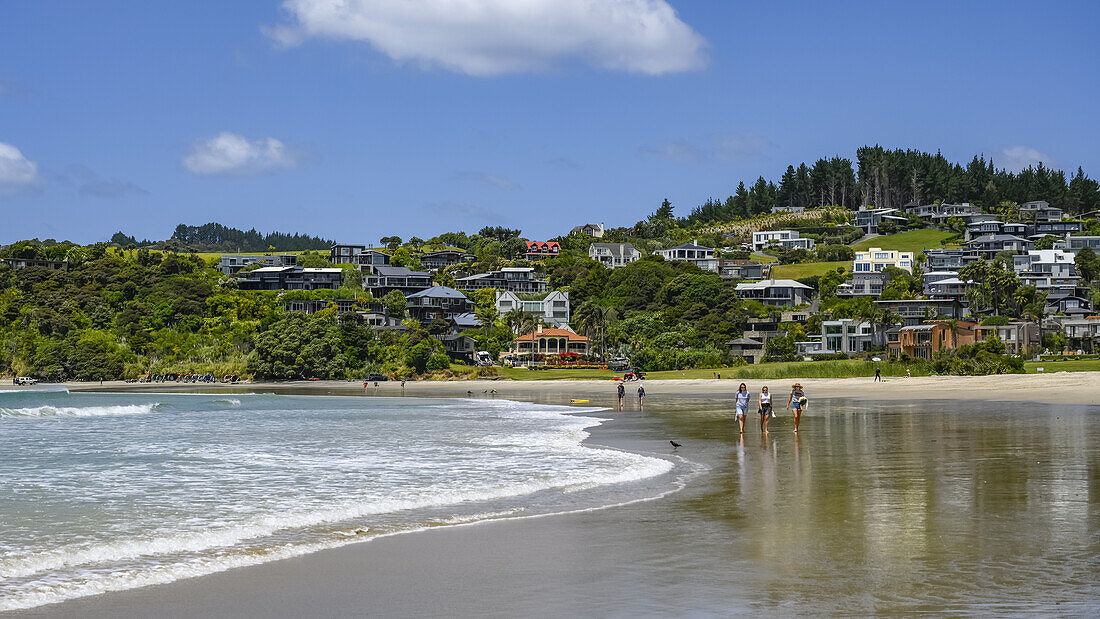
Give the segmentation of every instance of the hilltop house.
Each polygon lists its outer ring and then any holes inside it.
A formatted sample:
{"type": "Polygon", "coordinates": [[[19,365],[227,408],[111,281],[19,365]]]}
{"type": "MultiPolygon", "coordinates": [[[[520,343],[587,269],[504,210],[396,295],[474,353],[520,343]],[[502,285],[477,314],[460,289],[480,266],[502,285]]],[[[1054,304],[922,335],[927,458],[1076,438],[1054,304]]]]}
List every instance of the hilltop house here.
{"type": "Polygon", "coordinates": [[[602,238],[605,232],[603,223],[596,224],[592,223],[582,225],[572,228],[570,234],[578,234],[588,236],[595,238],[602,238]]]}
{"type": "Polygon", "coordinates": [[[770,272],[770,267],[764,264],[751,261],[752,260],[733,260],[719,259],[719,276],[724,279],[761,280],[770,272]]]}
{"type": "Polygon", "coordinates": [[[959,319],[967,315],[966,308],[959,298],[926,298],[922,299],[875,300],[875,304],[880,308],[896,314],[901,317],[905,326],[920,324],[925,321],[939,317],[945,317],[959,319]]]}
{"type": "Polygon", "coordinates": [[[510,352],[513,356],[522,357],[531,357],[535,355],[559,355],[570,353],[577,355],[587,355],[590,351],[590,343],[588,338],[568,330],[556,328],[544,328],[540,326],[533,332],[517,335],[512,342],[510,352]]]}
{"type": "Polygon", "coordinates": [[[1033,247],[1032,242],[1014,235],[999,235],[986,235],[971,240],[966,243],[967,247],[976,252],[984,258],[991,259],[1004,250],[1018,253],[1025,252],[1033,247]]]}
{"type": "Polygon", "coordinates": [[[861,207],[855,214],[854,226],[861,227],[868,233],[877,233],[879,225],[886,221],[902,224],[908,223],[908,219],[899,215],[899,210],[890,208],[871,208],[861,207]]]}
{"type": "Polygon", "coordinates": [[[1075,258],[1074,254],[1055,249],[1048,250],[1029,250],[1027,254],[1013,256],[1013,268],[1018,278],[1028,285],[1032,285],[1041,290],[1049,290],[1055,288],[1074,288],[1079,279],[1076,273],[1075,258]]]}
{"type": "Polygon", "coordinates": [[[1065,221],[1055,221],[1037,222],[1033,228],[1034,232],[1033,237],[1039,237],[1048,235],[1057,236],[1063,236],[1069,234],[1075,234],[1083,231],[1083,222],[1067,220],[1065,221]]]}
{"type": "Polygon", "coordinates": [[[552,326],[558,328],[567,328],[570,320],[570,304],[567,292],[561,291],[528,294],[503,291],[496,294],[496,310],[502,315],[517,309],[525,313],[536,316],[552,326]]]}
{"type": "Polygon", "coordinates": [[[299,312],[312,315],[329,307],[334,306],[338,314],[354,313],[359,315],[364,321],[376,330],[386,329],[403,330],[402,317],[392,315],[383,303],[377,301],[365,302],[354,299],[309,299],[305,300],[294,300],[284,302],[284,310],[288,312],[299,312]]]}
{"type": "Polygon", "coordinates": [[[777,245],[789,249],[798,249],[813,250],[815,246],[815,240],[808,238],[801,238],[799,231],[787,230],[776,230],[772,231],[761,231],[753,232],[752,239],[752,247],[753,251],[760,251],[771,245],[777,245]]]}
{"type": "Polygon", "coordinates": [[[413,271],[406,267],[382,266],[373,266],[364,276],[362,287],[371,293],[374,297],[379,298],[390,292],[395,290],[400,292],[404,295],[431,287],[432,283],[431,274],[427,272],[413,271]]]}
{"type": "Polygon", "coordinates": [[[43,268],[52,271],[68,269],[68,260],[54,260],[23,258],[0,258],[0,264],[7,264],[14,270],[34,267],[43,268]]]}
{"type": "Polygon", "coordinates": [[[641,252],[635,249],[632,244],[626,243],[612,243],[594,242],[589,245],[589,257],[594,260],[598,261],[606,267],[612,269],[641,260],[641,252]]]}
{"type": "Polygon", "coordinates": [[[924,287],[923,291],[926,296],[937,297],[958,298],[961,302],[964,298],[966,291],[972,286],[973,282],[961,280],[956,272],[950,271],[931,271],[923,274],[924,287]]]}
{"type": "Polygon", "coordinates": [[[280,267],[285,266],[297,266],[298,255],[283,254],[277,255],[264,255],[258,256],[252,255],[224,254],[220,256],[217,268],[223,274],[231,276],[236,274],[245,267],[257,265],[280,267]]]}
{"type": "Polygon", "coordinates": [[[979,260],[980,258],[978,251],[970,248],[953,248],[951,249],[928,249],[923,252],[926,258],[925,268],[932,271],[956,271],[979,260]]]}
{"type": "Polygon", "coordinates": [[[914,256],[912,252],[904,252],[871,247],[865,251],[856,251],[853,263],[852,273],[864,273],[881,272],[889,265],[912,273],[912,269],[914,256]]]}
{"type": "Polygon", "coordinates": [[[853,272],[851,278],[837,287],[836,295],[842,297],[869,296],[879,296],[882,292],[887,282],[884,272],[861,272],[853,272]]]}
{"type": "Polygon", "coordinates": [[[670,261],[683,261],[691,263],[706,271],[718,272],[718,263],[715,257],[715,249],[698,245],[697,240],[670,248],[656,251],[655,254],[659,255],[670,261]]]}
{"type": "Polygon", "coordinates": [[[981,214],[980,208],[969,203],[955,204],[946,204],[911,205],[907,205],[905,211],[910,214],[940,222],[952,217],[962,219],[981,214]]]}
{"type": "Polygon", "coordinates": [[[446,267],[464,263],[476,259],[476,255],[460,250],[441,250],[423,253],[420,257],[420,262],[422,266],[430,271],[437,271],[446,267]]]}
{"type": "Polygon", "coordinates": [[[307,268],[285,266],[287,267],[262,267],[246,273],[238,273],[237,278],[238,287],[242,290],[303,290],[336,289],[342,285],[343,270],[339,268],[307,268]]]}
{"type": "Polygon", "coordinates": [[[330,261],[334,264],[350,264],[359,266],[361,271],[370,271],[373,267],[390,265],[390,255],[373,249],[369,249],[364,245],[334,244],[330,250],[330,261]]]}
{"type": "Polygon", "coordinates": [[[1091,315],[1093,313],[1091,309],[1092,305],[1090,300],[1085,296],[1078,296],[1075,289],[1057,289],[1049,292],[1046,296],[1044,314],[1049,315],[1061,314],[1067,316],[1075,316],[1079,317],[1091,315]]]}
{"type": "Polygon", "coordinates": [[[1036,222],[1043,222],[1060,221],[1064,215],[1062,209],[1050,206],[1048,202],[1040,200],[1027,202],[1019,206],[1019,211],[1022,219],[1030,220],[1036,222]]]}
{"type": "Polygon", "coordinates": [[[746,300],[756,300],[766,305],[786,307],[808,303],[812,300],[813,288],[796,281],[787,279],[770,279],[756,282],[745,282],[737,284],[735,288],[735,293],[738,298],[746,300]]]}
{"type": "Polygon", "coordinates": [[[477,274],[457,279],[456,286],[460,290],[466,291],[487,288],[523,293],[531,293],[544,292],[548,286],[546,280],[535,279],[535,271],[533,267],[505,267],[499,271],[477,274]]]}
{"type": "Polygon", "coordinates": [[[1100,254],[1100,236],[1076,236],[1066,235],[1063,240],[1055,243],[1054,248],[1075,254],[1086,247],[1091,249],[1095,253],[1100,254]]]}
{"type": "Polygon", "coordinates": [[[546,258],[555,257],[559,255],[561,250],[559,243],[554,241],[539,242],[537,241],[526,241],[526,251],[522,256],[528,260],[540,260],[546,258]]]}
{"type": "Polygon", "coordinates": [[[436,286],[417,291],[406,295],[406,309],[410,317],[426,324],[436,320],[448,320],[457,315],[468,313],[474,310],[474,302],[457,290],[444,286],[436,286]]]}

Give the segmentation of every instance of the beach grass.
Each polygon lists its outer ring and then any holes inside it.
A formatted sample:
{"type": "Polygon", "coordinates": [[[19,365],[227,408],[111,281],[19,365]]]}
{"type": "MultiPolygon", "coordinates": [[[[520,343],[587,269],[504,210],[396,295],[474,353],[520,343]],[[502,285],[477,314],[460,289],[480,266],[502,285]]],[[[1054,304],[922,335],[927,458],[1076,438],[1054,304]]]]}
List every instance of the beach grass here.
{"type": "Polygon", "coordinates": [[[774,279],[800,279],[815,276],[820,276],[839,267],[849,271],[852,265],[851,261],[837,261],[835,262],[816,262],[782,265],[773,265],[771,271],[771,277],[774,279]]]}
{"type": "Polygon", "coordinates": [[[1040,361],[1038,362],[1025,362],[1025,371],[1029,374],[1047,374],[1059,372],[1075,372],[1100,371],[1100,360],[1093,359],[1091,360],[1040,361]],[[1043,368],[1043,372],[1038,372],[1039,367],[1043,368]]]}
{"type": "Polygon", "coordinates": [[[852,246],[856,250],[865,250],[873,247],[888,250],[914,252],[920,252],[925,249],[937,249],[944,246],[942,242],[958,235],[954,233],[931,229],[918,229],[890,235],[881,236],[862,241],[852,246]]]}

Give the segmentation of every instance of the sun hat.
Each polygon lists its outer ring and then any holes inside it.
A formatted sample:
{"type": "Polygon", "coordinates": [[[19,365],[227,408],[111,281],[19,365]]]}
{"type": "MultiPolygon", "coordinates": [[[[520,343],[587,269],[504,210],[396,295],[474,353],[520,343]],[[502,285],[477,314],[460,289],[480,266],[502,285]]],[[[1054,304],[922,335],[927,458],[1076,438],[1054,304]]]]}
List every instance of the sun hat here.
{"type": "Polygon", "coordinates": [[[791,388],[802,388],[802,387],[801,383],[797,383],[797,382],[791,386],[793,387],[791,388]]]}

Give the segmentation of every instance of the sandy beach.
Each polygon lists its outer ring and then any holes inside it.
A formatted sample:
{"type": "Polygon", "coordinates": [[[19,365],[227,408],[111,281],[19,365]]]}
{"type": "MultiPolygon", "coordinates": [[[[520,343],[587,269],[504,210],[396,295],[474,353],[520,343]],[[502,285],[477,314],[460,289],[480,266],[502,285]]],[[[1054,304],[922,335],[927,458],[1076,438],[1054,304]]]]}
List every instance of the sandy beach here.
{"type": "MultiPolygon", "coordinates": [[[[877,385],[871,379],[801,380],[812,403],[798,435],[790,433],[790,414],[781,414],[766,437],[752,424],[740,438],[730,418],[728,399],[740,380],[648,380],[646,408],[640,411],[631,384],[625,409],[597,414],[609,420],[592,431],[589,444],[690,460],[706,470],[669,496],[625,506],[531,519],[517,518],[403,534],[294,558],[161,585],[85,598],[10,614],[31,617],[228,617],[658,616],[755,614],[1000,613],[1032,612],[1090,614],[1097,611],[1100,514],[1097,508],[1100,426],[1096,421],[1100,384],[1097,374],[1067,373],[1050,375],[894,379],[877,385]],[[975,407],[974,400],[997,401],[997,407],[975,407]],[[686,445],[672,451],[670,437],[686,445]]],[[[69,389],[227,390],[344,395],[503,398],[560,405],[581,397],[595,406],[615,407],[614,385],[609,381],[466,381],[397,383],[308,382],[261,385],[71,385],[69,389]]],[[[753,391],[765,383],[784,395],[793,380],[750,382],[753,391]]]]}
{"type": "MultiPolygon", "coordinates": [[[[1100,404],[1100,372],[1062,372],[1050,374],[889,378],[877,383],[871,378],[745,380],[751,392],[763,385],[769,385],[774,394],[785,396],[794,382],[801,382],[809,398],[854,398],[893,401],[944,400],[985,400],[999,402],[1025,401],[1070,404],[1100,404]]],[[[378,395],[386,396],[405,395],[448,397],[481,396],[496,390],[496,396],[525,399],[535,394],[556,394],[566,398],[587,398],[605,405],[613,401],[615,386],[613,381],[581,380],[541,380],[535,381],[473,380],[469,381],[408,381],[403,389],[399,381],[383,381],[365,388],[357,381],[293,381],[274,383],[242,383],[237,385],[160,383],[141,384],[112,381],[104,383],[66,383],[69,390],[193,390],[238,389],[280,392],[378,395]]],[[[732,393],[742,381],[734,375],[717,380],[699,379],[642,381],[648,395],[658,397],[664,394],[687,395],[714,395],[732,393]]],[[[628,383],[630,394],[636,388],[628,383]]]]}

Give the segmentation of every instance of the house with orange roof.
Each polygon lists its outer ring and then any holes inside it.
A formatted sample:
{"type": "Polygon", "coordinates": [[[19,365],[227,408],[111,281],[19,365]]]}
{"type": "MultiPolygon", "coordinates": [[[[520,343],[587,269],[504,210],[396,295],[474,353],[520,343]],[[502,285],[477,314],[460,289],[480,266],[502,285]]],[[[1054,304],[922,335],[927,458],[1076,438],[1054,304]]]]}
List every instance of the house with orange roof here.
{"type": "Polygon", "coordinates": [[[527,248],[524,257],[528,260],[540,260],[546,258],[555,257],[559,255],[561,250],[559,243],[554,241],[526,241],[527,248]]]}
{"type": "Polygon", "coordinates": [[[529,333],[517,335],[512,342],[510,353],[514,356],[520,357],[536,355],[560,355],[564,353],[573,353],[577,355],[587,355],[590,351],[590,342],[588,338],[566,329],[554,328],[544,328],[540,326],[534,331],[529,333]]]}

